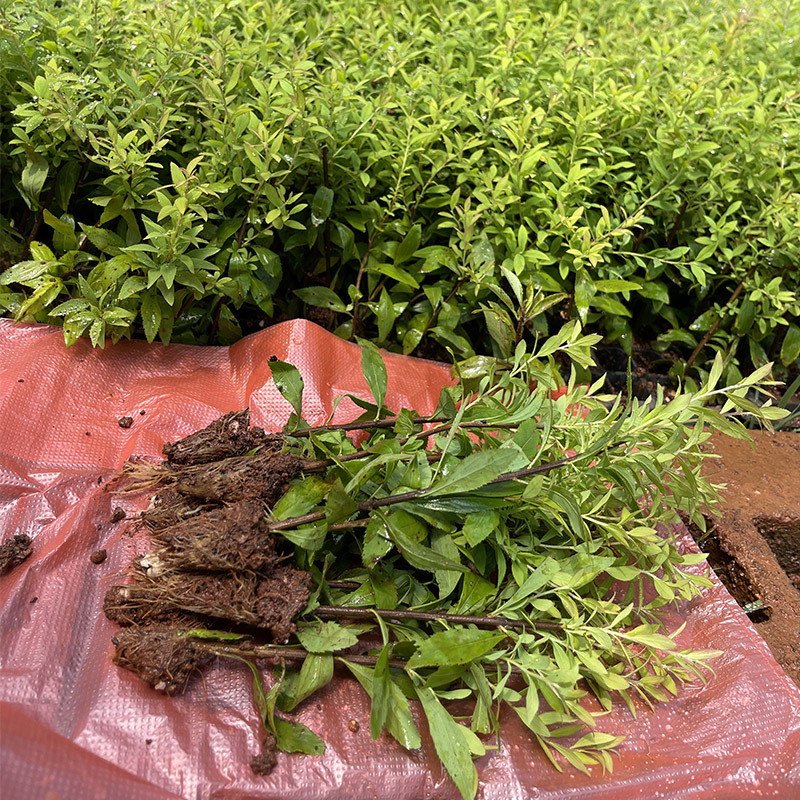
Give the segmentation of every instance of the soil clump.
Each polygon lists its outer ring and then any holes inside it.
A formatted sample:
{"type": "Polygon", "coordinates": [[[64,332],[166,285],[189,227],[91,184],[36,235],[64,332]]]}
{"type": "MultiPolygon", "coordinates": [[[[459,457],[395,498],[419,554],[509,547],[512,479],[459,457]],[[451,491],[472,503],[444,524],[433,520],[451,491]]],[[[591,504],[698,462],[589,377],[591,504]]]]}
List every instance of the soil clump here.
{"type": "Polygon", "coordinates": [[[31,538],[25,534],[16,534],[11,538],[7,539],[0,547],[0,575],[4,574],[25,561],[33,552],[31,538]]]}
{"type": "MultiPolygon", "coordinates": [[[[139,520],[150,533],[151,551],[133,561],[130,583],[112,586],[105,596],[104,614],[125,629],[115,636],[115,663],[136,673],[152,687],[168,693],[184,690],[192,674],[199,671],[202,647],[179,635],[187,631],[212,627],[217,630],[246,627],[259,629],[262,640],[283,644],[296,629],[293,619],[307,606],[312,575],[285,564],[289,555],[284,538],[270,530],[266,511],[286,492],[292,479],[301,473],[304,461],[296,456],[280,452],[283,438],[249,426],[249,410],[224,415],[206,428],[164,447],[165,462],[158,466],[140,460],[129,463],[117,482],[130,491],[146,489],[154,493],[149,507],[139,520]]],[[[254,760],[265,775],[274,761],[274,744],[254,760]]]]}
{"type": "Polygon", "coordinates": [[[174,443],[165,444],[162,451],[170,465],[194,465],[208,463],[246,454],[257,447],[274,452],[281,450],[282,440],[281,435],[271,435],[257,427],[250,427],[250,408],[237,412],[232,412],[221,417],[205,428],[192,434],[174,443]]]}

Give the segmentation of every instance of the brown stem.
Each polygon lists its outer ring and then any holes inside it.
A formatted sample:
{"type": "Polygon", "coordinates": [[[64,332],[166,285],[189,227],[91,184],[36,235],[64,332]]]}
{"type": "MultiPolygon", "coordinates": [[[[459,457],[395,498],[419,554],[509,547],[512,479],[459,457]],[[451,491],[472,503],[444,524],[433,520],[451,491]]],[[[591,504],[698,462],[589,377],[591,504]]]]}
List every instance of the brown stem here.
{"type": "MultiPolygon", "coordinates": [[[[292,437],[299,438],[303,438],[315,433],[334,431],[338,430],[348,432],[348,431],[393,428],[397,421],[396,417],[382,420],[369,420],[318,426],[296,431],[291,434],[292,437]]],[[[413,424],[441,423],[450,420],[446,417],[414,417],[413,424]]]]}
{"type": "MultiPolygon", "coordinates": [[[[307,650],[269,645],[256,646],[251,649],[229,645],[207,644],[203,642],[196,642],[202,649],[219,656],[236,656],[244,658],[293,660],[300,661],[305,659],[308,654],[307,650]]],[[[368,666],[376,666],[378,657],[350,654],[337,655],[337,659],[348,662],[368,666]]],[[[405,669],[407,662],[397,659],[389,659],[389,666],[398,669],[405,669]]]]}
{"type": "MultiPolygon", "coordinates": [[[[434,486],[360,502],[357,507],[359,511],[369,511],[379,508],[420,499],[429,495],[434,486]]],[[[553,462],[502,474],[485,485],[494,485],[543,473],[562,466],[582,457],[585,454],[579,453],[572,456],[553,462]]],[[[284,530],[318,521],[325,517],[325,511],[308,513],[304,515],[270,523],[269,530],[284,530]]]]}
{"type": "Polygon", "coordinates": [[[685,215],[688,208],[689,199],[684,199],[674,223],[666,241],[666,248],[671,248],[674,242],[679,227],[685,215]]]}
{"type": "MultiPolygon", "coordinates": [[[[455,284],[445,300],[439,303],[428,321],[420,336],[420,342],[437,320],[443,306],[451,300],[461,286],[466,282],[466,278],[460,278],[455,284]]],[[[414,349],[418,346],[418,342],[414,349]]],[[[413,348],[411,352],[413,353],[413,348]]]]}
{"type": "MultiPolygon", "coordinates": [[[[330,286],[331,278],[331,224],[330,215],[328,215],[325,224],[324,240],[325,254],[326,276],[326,283],[330,286]]],[[[326,188],[329,188],[328,155],[327,145],[323,145],[321,151],[323,171],[323,183],[326,188]]]]}
{"type": "Polygon", "coordinates": [[[718,314],[714,322],[695,348],[687,362],[686,367],[688,369],[693,365],[699,354],[716,331],[726,311],[742,292],[744,288],[745,282],[749,279],[753,272],[754,268],[752,268],[737,286],[728,300],[718,314]]]}
{"type": "Polygon", "coordinates": [[[427,622],[445,622],[458,625],[465,625],[472,624],[480,628],[499,628],[503,627],[521,629],[563,630],[563,626],[558,623],[546,621],[529,621],[487,616],[476,616],[394,609],[357,608],[328,606],[319,606],[310,613],[322,619],[372,619],[375,615],[388,620],[415,620],[427,622]]]}

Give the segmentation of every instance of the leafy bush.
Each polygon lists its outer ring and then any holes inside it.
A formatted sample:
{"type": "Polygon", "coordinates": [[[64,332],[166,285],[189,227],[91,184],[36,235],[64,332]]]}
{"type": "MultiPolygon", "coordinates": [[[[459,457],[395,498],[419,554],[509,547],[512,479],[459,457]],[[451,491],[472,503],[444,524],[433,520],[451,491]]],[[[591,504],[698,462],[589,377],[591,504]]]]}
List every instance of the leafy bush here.
{"type": "Polygon", "coordinates": [[[440,3],[292,2],[101,0],[92,4],[21,0],[1,20],[3,169],[0,240],[6,271],[0,278],[0,310],[19,318],[63,323],[68,344],[86,333],[95,344],[129,335],[193,342],[234,341],[252,318],[295,316],[309,309],[342,336],[362,335],[403,353],[424,352],[432,340],[463,359],[477,352],[507,357],[521,338],[573,317],[630,350],[634,336],[703,366],[717,349],[724,353],[729,382],[776,355],[789,366],[800,354],[798,278],[800,183],[798,88],[800,20],[788,2],[714,3],[592,1],[552,10],[551,3],[440,3]]]}

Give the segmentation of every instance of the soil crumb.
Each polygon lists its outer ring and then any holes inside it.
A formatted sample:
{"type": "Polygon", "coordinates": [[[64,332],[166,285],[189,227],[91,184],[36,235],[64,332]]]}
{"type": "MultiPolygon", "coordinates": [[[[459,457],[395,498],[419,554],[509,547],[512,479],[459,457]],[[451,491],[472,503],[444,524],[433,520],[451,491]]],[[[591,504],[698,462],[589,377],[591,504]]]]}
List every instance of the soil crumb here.
{"type": "Polygon", "coordinates": [[[25,561],[32,553],[32,541],[30,537],[25,534],[16,534],[4,542],[0,547],[0,575],[4,574],[25,561]]]}
{"type": "Polygon", "coordinates": [[[198,669],[204,655],[191,640],[178,636],[176,631],[169,627],[160,628],[156,627],[142,628],[133,627],[120,631],[112,640],[115,646],[113,660],[116,665],[132,671],[153,688],[167,694],[183,691],[192,675],[198,669]]]}
{"type": "Polygon", "coordinates": [[[133,423],[133,418],[130,416],[122,416],[118,421],[119,427],[126,429],[131,427],[133,423]]]}
{"type": "Polygon", "coordinates": [[[275,738],[272,734],[267,732],[262,739],[262,752],[258,755],[253,757],[250,763],[251,768],[254,773],[261,776],[269,775],[273,770],[277,763],[277,746],[275,738]]]}
{"type": "Polygon", "coordinates": [[[118,507],[114,509],[114,510],[110,519],[110,523],[114,524],[126,518],[126,512],[122,508],[118,507]]]}
{"type": "Polygon", "coordinates": [[[107,552],[104,548],[96,551],[91,554],[90,559],[92,563],[97,565],[101,564],[106,560],[107,556],[107,552]]]}
{"type": "Polygon", "coordinates": [[[281,435],[269,435],[259,427],[250,428],[250,411],[248,407],[242,411],[229,413],[212,422],[209,426],[174,443],[165,443],[162,452],[171,465],[197,465],[243,455],[257,447],[275,452],[282,448],[282,439],[281,435]]]}

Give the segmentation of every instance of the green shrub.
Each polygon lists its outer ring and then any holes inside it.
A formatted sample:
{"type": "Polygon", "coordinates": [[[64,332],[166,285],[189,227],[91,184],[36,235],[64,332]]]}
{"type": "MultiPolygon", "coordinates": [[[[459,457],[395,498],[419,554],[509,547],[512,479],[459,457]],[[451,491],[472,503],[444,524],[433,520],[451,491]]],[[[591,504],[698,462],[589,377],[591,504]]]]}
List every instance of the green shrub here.
{"type": "Polygon", "coordinates": [[[423,339],[451,349],[459,359],[479,352],[508,357],[518,339],[574,317],[630,350],[634,336],[703,366],[717,349],[724,353],[729,380],[777,355],[788,366],[800,354],[799,120],[800,18],[786,2],[712,2],[590,0],[553,10],[550,2],[312,2],[97,0],[93,3],[22,0],[5,12],[0,29],[2,144],[0,247],[7,270],[0,278],[0,311],[20,318],[63,323],[68,344],[87,333],[94,343],[142,333],[150,340],[203,342],[236,340],[243,319],[300,315],[312,305],[341,336],[362,335],[403,353],[426,352],[423,339]]]}

